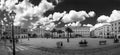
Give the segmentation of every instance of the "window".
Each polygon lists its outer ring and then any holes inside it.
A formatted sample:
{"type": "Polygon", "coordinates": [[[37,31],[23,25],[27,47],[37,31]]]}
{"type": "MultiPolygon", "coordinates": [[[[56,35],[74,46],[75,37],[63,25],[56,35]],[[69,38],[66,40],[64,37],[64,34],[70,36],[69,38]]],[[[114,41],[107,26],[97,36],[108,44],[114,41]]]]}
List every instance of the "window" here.
{"type": "Polygon", "coordinates": [[[113,24],[112,25],[113,27],[113,24]]]}
{"type": "Polygon", "coordinates": [[[117,29],[117,27],[114,28],[117,29]]]}
{"type": "Polygon", "coordinates": [[[120,22],[119,23],[120,25],[120,22]]]}
{"type": "Polygon", "coordinates": [[[116,26],[116,23],[115,24],[116,26]]]}
{"type": "Polygon", "coordinates": [[[120,28],[119,26],[118,32],[120,32],[120,28]]]}

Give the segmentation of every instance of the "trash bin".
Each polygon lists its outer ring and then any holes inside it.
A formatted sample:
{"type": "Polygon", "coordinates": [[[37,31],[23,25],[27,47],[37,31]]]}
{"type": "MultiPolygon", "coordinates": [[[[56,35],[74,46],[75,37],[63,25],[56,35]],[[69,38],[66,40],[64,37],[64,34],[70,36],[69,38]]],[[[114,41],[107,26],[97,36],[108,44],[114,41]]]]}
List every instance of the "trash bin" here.
{"type": "Polygon", "coordinates": [[[56,43],[57,47],[57,48],[61,48],[63,46],[63,42],[61,41],[60,41],[56,43]]]}

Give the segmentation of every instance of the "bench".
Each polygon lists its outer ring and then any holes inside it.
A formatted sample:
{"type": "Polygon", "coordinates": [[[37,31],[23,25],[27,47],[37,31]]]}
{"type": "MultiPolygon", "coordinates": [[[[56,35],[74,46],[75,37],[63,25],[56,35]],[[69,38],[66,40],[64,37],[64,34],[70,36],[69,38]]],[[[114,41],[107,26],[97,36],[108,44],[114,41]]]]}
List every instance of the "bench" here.
{"type": "Polygon", "coordinates": [[[99,45],[106,45],[106,42],[108,41],[104,40],[100,40],[99,43],[99,45]]]}
{"type": "Polygon", "coordinates": [[[63,42],[61,41],[60,41],[56,43],[57,47],[57,48],[61,48],[63,46],[63,42]]]}
{"type": "Polygon", "coordinates": [[[115,38],[114,41],[114,43],[119,43],[119,39],[115,38]]]}
{"type": "Polygon", "coordinates": [[[86,47],[88,43],[86,40],[84,42],[82,41],[79,42],[80,47],[86,47]]]}

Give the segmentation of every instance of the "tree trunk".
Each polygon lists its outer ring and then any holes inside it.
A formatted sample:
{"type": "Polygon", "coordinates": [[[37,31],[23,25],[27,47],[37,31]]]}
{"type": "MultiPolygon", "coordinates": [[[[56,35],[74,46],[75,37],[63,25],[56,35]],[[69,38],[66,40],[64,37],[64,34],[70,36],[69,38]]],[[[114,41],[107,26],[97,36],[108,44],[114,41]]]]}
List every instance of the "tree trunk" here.
{"type": "Polygon", "coordinates": [[[68,35],[67,40],[68,44],[69,42],[69,33],[66,35],[68,35]]]}

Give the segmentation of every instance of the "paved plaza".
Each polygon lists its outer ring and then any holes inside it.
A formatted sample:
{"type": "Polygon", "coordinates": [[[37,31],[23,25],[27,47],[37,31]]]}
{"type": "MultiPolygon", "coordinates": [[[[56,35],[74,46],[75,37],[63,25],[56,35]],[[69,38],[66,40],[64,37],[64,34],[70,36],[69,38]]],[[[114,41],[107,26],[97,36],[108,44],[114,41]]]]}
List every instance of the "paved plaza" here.
{"type": "MultiPolygon", "coordinates": [[[[16,55],[119,55],[120,53],[120,43],[113,43],[113,39],[101,39],[93,38],[95,39],[90,38],[78,38],[70,39],[70,41],[71,42],[67,43],[66,39],[54,39],[38,38],[30,38],[30,40],[26,39],[20,39],[20,43],[16,44],[16,49],[15,47],[16,53],[16,55]],[[88,42],[88,46],[86,47],[80,47],[78,43],[79,41],[83,40],[86,39],[88,42]],[[56,46],[56,42],[58,42],[59,41],[63,41],[63,47],[61,49],[57,49],[56,46]],[[105,45],[101,45],[97,44],[99,43],[98,41],[100,40],[107,40],[107,44],[105,45]]],[[[1,42],[0,49],[0,51],[2,51],[4,52],[0,52],[0,55],[12,55],[12,48],[11,44],[7,43],[6,46],[7,47],[4,47],[4,43],[1,42]]]]}

